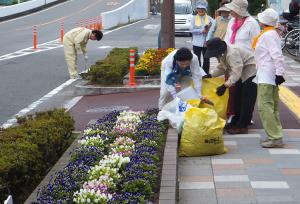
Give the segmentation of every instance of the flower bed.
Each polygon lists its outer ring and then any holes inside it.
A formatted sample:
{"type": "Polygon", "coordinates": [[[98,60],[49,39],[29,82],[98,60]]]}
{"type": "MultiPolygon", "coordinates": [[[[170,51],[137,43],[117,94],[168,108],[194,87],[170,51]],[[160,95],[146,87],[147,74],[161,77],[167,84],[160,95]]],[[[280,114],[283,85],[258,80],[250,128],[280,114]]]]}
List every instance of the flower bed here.
{"type": "Polygon", "coordinates": [[[71,160],[67,166],[61,171],[56,173],[48,185],[40,189],[35,203],[115,203],[145,203],[147,200],[155,202],[159,193],[159,189],[161,169],[162,153],[164,147],[167,125],[156,120],[157,114],[157,110],[149,110],[145,112],[135,112],[131,111],[117,112],[113,112],[98,120],[96,124],[88,126],[84,132],[83,136],[79,141],[79,147],[72,154],[71,160]]]}
{"type": "Polygon", "coordinates": [[[139,76],[145,76],[143,75],[149,76],[153,76],[160,75],[160,69],[162,60],[170,53],[175,49],[171,48],[167,49],[163,49],[161,48],[157,49],[149,48],[151,49],[147,49],[141,58],[140,58],[136,67],[136,75],[139,76]]]}

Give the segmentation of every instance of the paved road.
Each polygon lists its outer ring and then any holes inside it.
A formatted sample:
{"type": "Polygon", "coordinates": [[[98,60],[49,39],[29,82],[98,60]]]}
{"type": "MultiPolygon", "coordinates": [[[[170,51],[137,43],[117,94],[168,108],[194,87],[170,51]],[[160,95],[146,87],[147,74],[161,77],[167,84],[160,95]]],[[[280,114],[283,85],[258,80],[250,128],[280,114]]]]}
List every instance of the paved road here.
{"type": "Polygon", "coordinates": [[[99,16],[101,12],[112,10],[119,7],[126,3],[130,1],[128,0],[70,0],[63,3],[57,5],[48,9],[26,16],[0,23],[0,33],[1,37],[0,42],[1,45],[0,56],[6,54],[22,49],[32,46],[32,40],[33,36],[32,31],[32,27],[35,25],[38,29],[38,43],[50,41],[55,39],[59,37],[59,32],[61,21],[63,20],[65,25],[65,29],[68,30],[74,27],[77,22],[99,16]]]}
{"type": "MultiPolygon", "coordinates": [[[[68,75],[66,65],[64,60],[62,47],[52,50],[24,56],[16,58],[7,59],[0,62],[0,124],[3,123],[21,110],[40,98],[61,84],[68,80],[68,75]]],[[[1,47],[0,52],[0,56],[24,49],[32,46],[32,25],[38,25],[38,44],[43,43],[57,39],[59,36],[60,19],[64,18],[65,27],[66,31],[74,27],[76,22],[85,19],[98,16],[101,12],[111,10],[119,7],[130,0],[72,0],[55,6],[43,11],[13,20],[0,23],[0,41],[1,47]]],[[[105,54],[96,49],[102,43],[95,43],[98,45],[90,46],[90,58],[92,62],[96,58],[100,58],[105,54]]]]}

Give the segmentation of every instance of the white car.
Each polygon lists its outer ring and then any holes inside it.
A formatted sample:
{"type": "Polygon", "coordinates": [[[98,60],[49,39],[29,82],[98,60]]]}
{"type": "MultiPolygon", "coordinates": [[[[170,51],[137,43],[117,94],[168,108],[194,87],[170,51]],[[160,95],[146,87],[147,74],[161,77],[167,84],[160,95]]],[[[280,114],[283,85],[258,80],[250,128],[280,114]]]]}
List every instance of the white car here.
{"type": "Polygon", "coordinates": [[[175,0],[175,34],[181,34],[185,33],[187,34],[191,34],[190,31],[192,17],[193,13],[193,9],[191,1],[187,0],[175,0]]]}

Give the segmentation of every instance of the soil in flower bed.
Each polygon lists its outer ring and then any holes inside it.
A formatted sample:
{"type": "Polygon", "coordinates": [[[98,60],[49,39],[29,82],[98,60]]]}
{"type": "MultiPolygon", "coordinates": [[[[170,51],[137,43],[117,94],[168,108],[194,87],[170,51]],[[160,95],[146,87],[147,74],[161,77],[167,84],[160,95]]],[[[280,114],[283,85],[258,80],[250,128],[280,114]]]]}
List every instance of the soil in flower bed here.
{"type": "Polygon", "coordinates": [[[151,109],[144,112],[123,111],[123,112],[114,111],[99,119],[95,124],[87,126],[82,137],[79,141],[79,146],[71,155],[71,159],[68,165],[62,170],[55,174],[49,184],[40,189],[35,203],[108,203],[112,204],[125,203],[146,203],[149,201],[153,203],[158,203],[158,199],[160,187],[160,180],[162,167],[163,155],[168,125],[165,123],[157,121],[158,109],[151,109]]]}

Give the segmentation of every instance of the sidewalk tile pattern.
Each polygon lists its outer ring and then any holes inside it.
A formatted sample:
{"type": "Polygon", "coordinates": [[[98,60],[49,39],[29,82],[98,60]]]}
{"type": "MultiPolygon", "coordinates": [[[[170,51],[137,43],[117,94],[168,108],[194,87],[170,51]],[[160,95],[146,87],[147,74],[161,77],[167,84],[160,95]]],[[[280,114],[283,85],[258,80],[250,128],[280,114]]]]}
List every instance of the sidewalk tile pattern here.
{"type": "Polygon", "coordinates": [[[294,129],[292,130],[284,130],[284,141],[286,145],[284,149],[266,149],[260,147],[260,138],[265,137],[265,133],[261,130],[251,130],[251,137],[237,135],[239,136],[224,135],[225,144],[230,148],[227,154],[213,156],[199,157],[190,157],[192,158],[183,157],[179,158],[179,204],[269,204],[273,203],[278,204],[300,204],[300,158],[299,154],[300,150],[300,142],[293,139],[300,137],[300,130],[294,129]]]}

